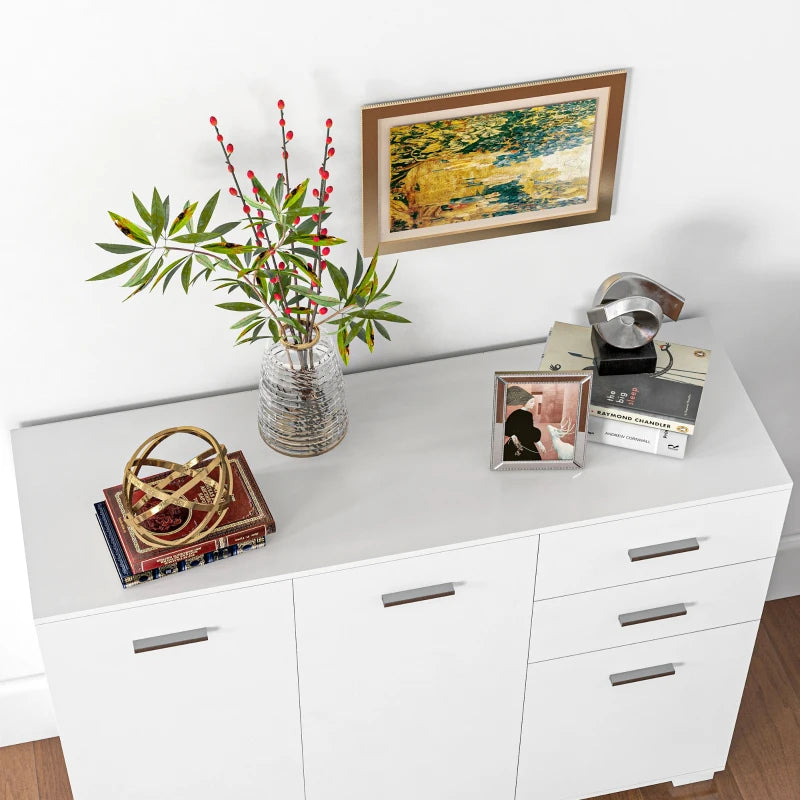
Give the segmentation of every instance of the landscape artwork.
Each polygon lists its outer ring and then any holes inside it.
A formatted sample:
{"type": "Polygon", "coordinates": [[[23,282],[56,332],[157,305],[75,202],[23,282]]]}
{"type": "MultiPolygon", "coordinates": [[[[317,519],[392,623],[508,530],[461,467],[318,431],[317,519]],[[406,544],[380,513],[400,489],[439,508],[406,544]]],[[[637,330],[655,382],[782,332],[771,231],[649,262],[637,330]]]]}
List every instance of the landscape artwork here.
{"type": "Polygon", "coordinates": [[[376,104],[362,107],[362,124],[364,251],[390,253],[600,221],[610,219],[626,77],[625,70],[376,104]]]}
{"type": "Polygon", "coordinates": [[[389,226],[392,232],[559,208],[587,202],[598,101],[595,97],[573,101],[400,126],[391,128],[389,149],[391,197],[389,226]]]}

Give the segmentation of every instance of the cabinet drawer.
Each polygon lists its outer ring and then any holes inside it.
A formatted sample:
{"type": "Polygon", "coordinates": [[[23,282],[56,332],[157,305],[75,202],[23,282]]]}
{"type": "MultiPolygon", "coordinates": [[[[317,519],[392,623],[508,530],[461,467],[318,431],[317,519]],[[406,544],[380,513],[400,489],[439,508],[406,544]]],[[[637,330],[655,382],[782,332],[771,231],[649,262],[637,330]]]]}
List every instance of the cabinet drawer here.
{"type": "Polygon", "coordinates": [[[758,559],[775,557],[786,508],[786,493],[773,493],[638,517],[543,535],[541,540],[535,596],[538,600],[758,559]]]}
{"type": "Polygon", "coordinates": [[[211,797],[259,800],[267,796],[291,800],[303,799],[302,762],[291,583],[287,582],[174,601],[39,626],[39,636],[75,800],[118,800],[211,797]]]}
{"type": "Polygon", "coordinates": [[[772,570],[774,559],[756,561],[534,602],[530,657],[531,662],[546,660],[744,622],[760,618],[772,570]]]}
{"type": "Polygon", "coordinates": [[[537,544],[536,536],[304,578],[294,581],[307,800],[346,798],[350,800],[439,800],[443,798],[513,800],[537,544]]]}
{"type": "Polygon", "coordinates": [[[661,782],[689,773],[724,769],[758,624],[750,621],[744,624],[529,665],[520,755],[517,800],[573,800],[661,782]],[[645,670],[662,677],[645,678],[645,670]]]}

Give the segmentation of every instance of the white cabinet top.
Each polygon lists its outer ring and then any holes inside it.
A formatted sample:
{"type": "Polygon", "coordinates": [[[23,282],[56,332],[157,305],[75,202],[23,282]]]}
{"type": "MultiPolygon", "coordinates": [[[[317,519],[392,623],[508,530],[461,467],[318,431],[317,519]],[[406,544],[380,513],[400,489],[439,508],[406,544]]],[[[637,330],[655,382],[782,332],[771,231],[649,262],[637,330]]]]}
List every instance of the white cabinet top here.
{"type": "Polygon", "coordinates": [[[248,391],[34,426],[13,431],[12,436],[34,616],[43,622],[290,577],[353,564],[431,551],[525,532],[544,532],[742,496],[788,489],[792,483],[722,347],[702,319],[666,324],[659,338],[712,349],[709,379],[703,393],[697,428],[684,461],[588,443],[584,470],[489,471],[494,371],[537,370],[543,344],[518,347],[345,376],[351,428],[343,442],[330,453],[309,460],[280,456],[261,442],[257,428],[257,392],[248,391]],[[242,448],[277,522],[277,533],[268,538],[267,548],[126,589],[121,587],[94,515],[93,503],[102,499],[102,488],[119,483],[125,463],[140,442],[159,429],[189,424],[207,429],[232,451],[242,448]]]}

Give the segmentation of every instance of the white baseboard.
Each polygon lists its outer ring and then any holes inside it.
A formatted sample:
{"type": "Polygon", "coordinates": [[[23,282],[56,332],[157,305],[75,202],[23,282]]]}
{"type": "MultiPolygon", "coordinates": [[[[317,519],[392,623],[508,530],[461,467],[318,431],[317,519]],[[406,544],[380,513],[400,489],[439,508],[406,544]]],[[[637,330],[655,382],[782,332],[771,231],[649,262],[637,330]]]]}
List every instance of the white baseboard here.
{"type": "Polygon", "coordinates": [[[784,535],[781,539],[767,596],[767,601],[791,596],[800,595],[800,532],[789,535],[784,535]]]}
{"type": "Polygon", "coordinates": [[[57,727],[47,682],[45,675],[39,674],[0,682],[0,747],[58,736],[57,727]]]}

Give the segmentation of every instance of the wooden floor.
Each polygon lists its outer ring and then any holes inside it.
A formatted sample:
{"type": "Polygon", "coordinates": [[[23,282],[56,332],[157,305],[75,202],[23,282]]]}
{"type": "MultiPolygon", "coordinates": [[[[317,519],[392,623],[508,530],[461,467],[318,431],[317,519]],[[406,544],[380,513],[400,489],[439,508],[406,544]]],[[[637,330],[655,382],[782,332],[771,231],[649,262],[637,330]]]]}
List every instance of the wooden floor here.
{"type": "MultiPolygon", "coordinates": [[[[714,780],[682,787],[663,784],[605,796],[602,800],[800,800],[800,596],[766,603],[726,771],[716,774],[714,780]]],[[[58,738],[0,748],[0,800],[73,800],[58,738]]]]}

